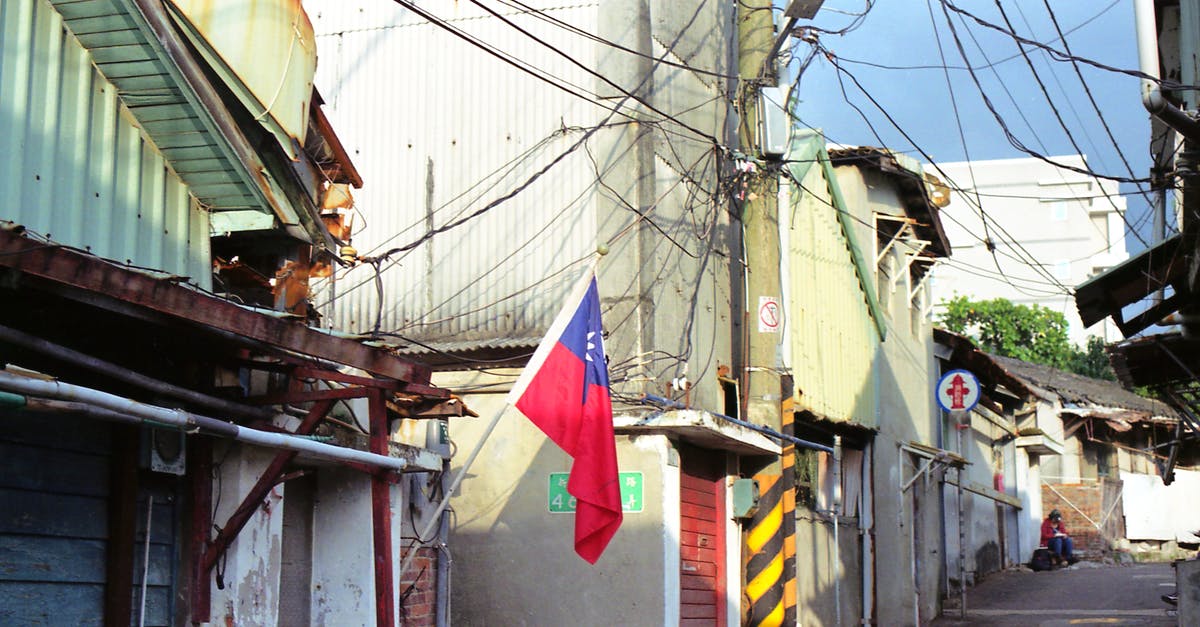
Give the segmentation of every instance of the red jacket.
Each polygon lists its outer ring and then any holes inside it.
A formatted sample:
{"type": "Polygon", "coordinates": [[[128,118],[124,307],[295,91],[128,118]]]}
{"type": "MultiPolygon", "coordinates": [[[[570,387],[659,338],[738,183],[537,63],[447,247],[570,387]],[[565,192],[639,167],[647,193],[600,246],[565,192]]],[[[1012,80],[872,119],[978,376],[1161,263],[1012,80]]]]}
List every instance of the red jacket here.
{"type": "Polygon", "coordinates": [[[1056,524],[1048,518],[1043,521],[1041,528],[1041,532],[1040,545],[1044,547],[1048,545],[1048,541],[1055,536],[1056,532],[1064,535],[1068,535],[1060,519],[1056,524]]]}

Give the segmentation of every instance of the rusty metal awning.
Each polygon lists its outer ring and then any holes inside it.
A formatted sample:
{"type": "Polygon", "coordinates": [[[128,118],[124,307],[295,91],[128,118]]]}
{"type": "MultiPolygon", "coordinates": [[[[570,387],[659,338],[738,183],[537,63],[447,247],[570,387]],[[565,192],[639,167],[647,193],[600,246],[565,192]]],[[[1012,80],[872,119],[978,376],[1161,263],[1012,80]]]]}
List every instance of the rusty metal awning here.
{"type": "Polygon", "coordinates": [[[431,369],[426,365],[400,357],[386,350],[311,328],[302,321],[280,317],[248,309],[181,283],[178,278],[127,267],[75,249],[37,241],[22,235],[19,227],[0,228],[0,270],[7,269],[21,285],[131,316],[157,318],[203,332],[274,352],[298,354],[359,369],[378,376],[394,379],[400,383],[397,391],[435,398],[450,398],[447,391],[430,386],[431,369]]]}
{"type": "Polygon", "coordinates": [[[1190,339],[1177,332],[1130,339],[1108,347],[1111,362],[1119,379],[1127,386],[1145,386],[1157,389],[1168,404],[1176,410],[1180,420],[1168,453],[1168,461],[1159,471],[1168,486],[1174,479],[1173,469],[1186,442],[1192,445],[1200,439],[1200,340],[1190,339]]]}
{"type": "Polygon", "coordinates": [[[1200,373],[1200,340],[1186,338],[1181,333],[1167,333],[1129,339],[1106,347],[1116,376],[1127,387],[1157,386],[1192,380],[1194,373],[1200,373]]]}
{"type": "Polygon", "coordinates": [[[1187,257],[1183,253],[1181,235],[1175,235],[1076,287],[1075,301],[1083,324],[1086,328],[1110,316],[1127,338],[1155,324],[1185,304],[1188,297],[1187,278],[1187,257]],[[1141,301],[1154,292],[1167,288],[1174,290],[1161,301],[1127,319],[1123,311],[1127,306],[1141,301]]]}

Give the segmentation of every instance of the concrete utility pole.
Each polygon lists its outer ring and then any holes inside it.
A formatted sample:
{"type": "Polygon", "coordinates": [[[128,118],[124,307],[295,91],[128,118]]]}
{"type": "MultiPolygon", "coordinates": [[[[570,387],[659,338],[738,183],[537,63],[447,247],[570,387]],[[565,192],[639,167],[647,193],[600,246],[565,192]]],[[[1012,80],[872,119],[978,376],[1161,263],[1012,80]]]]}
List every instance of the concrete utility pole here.
{"type": "MultiPolygon", "coordinates": [[[[778,330],[767,332],[760,329],[759,315],[782,316],[777,174],[760,167],[749,173],[742,208],[746,262],[746,316],[744,321],[747,343],[742,382],[746,392],[745,420],[782,431],[782,390],[778,347],[783,334],[778,330]],[[773,299],[776,305],[771,311],[759,312],[764,299],[773,299]]],[[[784,560],[786,532],[779,521],[794,517],[794,511],[784,512],[784,496],[792,490],[791,481],[784,481],[781,459],[776,459],[755,473],[761,495],[757,512],[747,524],[744,533],[745,559],[743,625],[787,625],[787,609],[791,609],[791,624],[795,623],[795,600],[789,606],[784,597],[786,582],[794,579],[794,562],[781,574],[776,565],[784,560]]],[[[772,0],[739,0],[737,20],[740,87],[738,91],[740,109],[739,144],[742,153],[755,160],[762,156],[757,127],[761,116],[759,92],[763,84],[762,76],[773,76],[773,71],[762,72],[775,40],[772,0]]],[[[792,455],[788,446],[783,455],[792,455]]]]}
{"type": "MultiPolygon", "coordinates": [[[[782,337],[780,332],[761,332],[759,322],[760,310],[760,301],[763,297],[774,298],[777,303],[781,295],[778,211],[778,176],[761,168],[750,174],[742,211],[747,267],[747,331],[749,339],[743,380],[747,391],[746,420],[758,424],[765,424],[776,430],[781,429],[780,398],[780,381],[778,347],[782,337]]],[[[743,0],[738,3],[740,100],[741,122],[739,129],[739,147],[751,160],[762,155],[757,128],[761,117],[759,93],[764,81],[760,73],[775,38],[771,0],[743,0]]]]}

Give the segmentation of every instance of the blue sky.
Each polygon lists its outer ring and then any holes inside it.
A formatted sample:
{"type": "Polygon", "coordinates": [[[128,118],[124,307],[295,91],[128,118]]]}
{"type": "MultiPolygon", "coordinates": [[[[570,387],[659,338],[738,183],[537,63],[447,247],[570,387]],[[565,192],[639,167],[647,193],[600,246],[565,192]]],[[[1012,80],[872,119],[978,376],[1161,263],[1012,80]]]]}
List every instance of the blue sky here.
{"type": "MultiPolygon", "coordinates": [[[[950,11],[955,30],[948,26],[942,0],[877,0],[857,27],[844,34],[820,33],[820,43],[836,57],[844,73],[819,54],[801,76],[799,114],[806,124],[822,129],[832,142],[885,146],[924,159],[914,144],[939,162],[1028,156],[1010,143],[993,115],[989,112],[956,44],[955,29],[982,88],[1013,135],[1029,149],[1051,155],[1077,153],[1013,38],[950,11]],[[853,84],[852,75],[895,121],[896,125],[853,84]],[[962,139],[954,113],[955,103],[962,128],[962,139]],[[874,67],[863,62],[893,66],[900,69],[874,67]],[[862,109],[861,116],[846,100],[862,109]]],[[[1149,116],[1141,104],[1138,78],[1079,63],[1083,83],[1072,64],[1052,60],[1047,53],[1026,46],[1027,53],[1068,130],[1097,173],[1129,178],[1122,154],[1137,178],[1148,176],[1149,116]],[[1085,81],[1115,139],[1115,146],[1083,87],[1085,81]]],[[[1050,0],[1051,7],[1073,55],[1123,69],[1138,69],[1131,0],[1050,0]]],[[[1064,49],[1044,0],[1001,0],[1008,18],[1018,35],[1064,49]]],[[[810,25],[836,31],[852,23],[865,6],[866,0],[828,0],[810,25]]],[[[995,0],[948,0],[956,6],[1000,26],[1006,25],[995,0]]],[[[1146,222],[1141,231],[1148,234],[1147,205],[1138,195],[1128,195],[1130,223],[1146,222]]],[[[1142,248],[1137,238],[1129,237],[1131,251],[1142,248]]],[[[1121,192],[1136,192],[1135,185],[1124,183],[1121,192]]],[[[808,48],[801,43],[797,55],[808,48]]]]}

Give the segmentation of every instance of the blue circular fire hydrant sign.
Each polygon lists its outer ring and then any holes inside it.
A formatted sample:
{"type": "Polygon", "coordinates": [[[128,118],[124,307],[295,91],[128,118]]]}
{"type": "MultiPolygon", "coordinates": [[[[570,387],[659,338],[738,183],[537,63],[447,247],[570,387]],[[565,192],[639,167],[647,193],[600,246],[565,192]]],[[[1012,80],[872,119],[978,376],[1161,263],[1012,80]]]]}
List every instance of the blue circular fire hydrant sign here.
{"type": "Polygon", "coordinates": [[[979,400],[981,391],[979,382],[976,376],[967,370],[957,369],[945,373],[940,379],[937,385],[937,400],[942,409],[948,412],[964,412],[969,411],[975,407],[979,400]]]}

